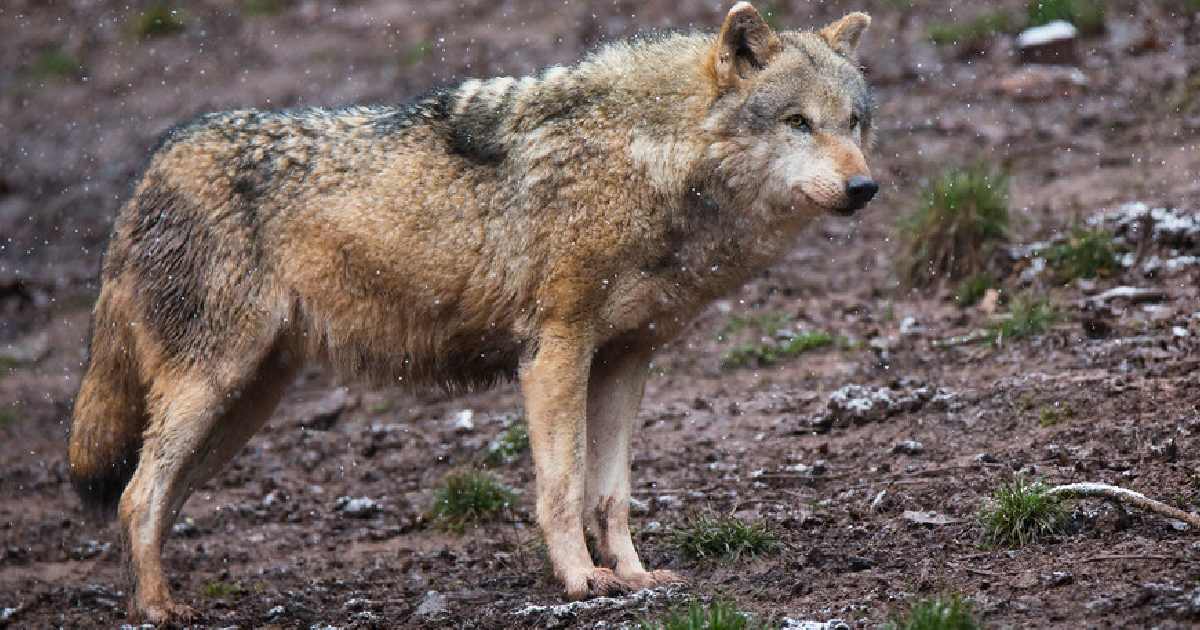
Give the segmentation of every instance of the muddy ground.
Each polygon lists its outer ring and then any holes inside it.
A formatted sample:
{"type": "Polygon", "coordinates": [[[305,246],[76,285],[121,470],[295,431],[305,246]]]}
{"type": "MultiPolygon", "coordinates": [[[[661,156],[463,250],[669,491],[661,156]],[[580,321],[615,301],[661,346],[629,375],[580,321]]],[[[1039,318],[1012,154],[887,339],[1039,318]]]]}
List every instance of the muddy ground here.
{"type": "MultiPolygon", "coordinates": [[[[1185,222],[1199,213],[1200,25],[1175,3],[1109,3],[1108,31],[1080,42],[1083,85],[1031,81],[1004,36],[973,57],[925,41],[929,21],[969,18],[982,3],[926,0],[909,9],[904,2],[775,2],[775,19],[788,26],[819,24],[853,8],[875,16],[861,59],[878,88],[880,137],[872,164],[884,193],[855,219],[828,219],[808,232],[784,261],[706,313],[656,359],[635,444],[636,536],[646,564],[674,569],[691,580],[685,589],[559,614],[524,607],[562,603],[535,542],[528,454],[490,470],[524,493],[505,521],[453,536],[428,527],[422,519],[438,480],[455,468],[480,464],[488,442],[521,411],[514,386],[458,397],[339,384],[317,367],[303,373],[272,420],[227,470],[192,497],[164,555],[176,591],[201,611],[200,627],[591,627],[636,622],[691,596],[732,598],[761,617],[844,621],[871,628],[919,597],[953,591],[969,596],[988,627],[1190,627],[1200,622],[1200,537],[1168,520],[1092,502],[1078,502],[1070,534],[1018,550],[983,548],[975,515],[995,486],[1019,474],[1053,483],[1093,481],[1119,484],[1191,510],[1200,509],[1199,270],[1179,243],[1147,241],[1125,272],[1065,287],[1015,267],[1005,286],[1050,298],[1063,315],[1048,333],[999,345],[941,343],[987,324],[986,311],[954,306],[948,289],[906,292],[896,282],[897,223],[916,203],[918,186],[946,166],[989,160],[1012,173],[1013,244],[1035,243],[1133,201],[1180,210],[1185,222]],[[690,562],[669,545],[666,532],[705,511],[765,519],[785,543],[778,555],[730,563],[690,562]],[[723,336],[731,321],[768,313],[786,314],[795,328],[830,330],[846,342],[775,365],[722,369],[720,358],[736,344],[755,340],[752,330],[723,336]],[[832,429],[820,423],[832,393],[845,385],[943,389],[945,397],[832,429]],[[340,496],[371,497],[382,509],[356,518],[334,509],[340,496]],[[1148,301],[1094,299],[1117,285],[1155,289],[1148,301]],[[473,410],[474,430],[455,430],[455,417],[473,410]],[[910,511],[936,511],[935,524],[911,522],[910,511]],[[1146,270],[1152,256],[1172,263],[1146,270]]],[[[139,7],[105,0],[48,3],[17,0],[0,5],[0,341],[6,357],[0,368],[0,627],[111,627],[123,623],[126,584],[115,527],[86,521],[66,480],[64,444],[71,401],[79,381],[99,259],[116,208],[157,134],[202,110],[403,101],[433,86],[469,76],[517,74],[568,61],[602,41],[657,27],[716,27],[722,14],[718,3],[404,2],[188,2],[182,30],[143,40],[131,31],[139,7]]]]}

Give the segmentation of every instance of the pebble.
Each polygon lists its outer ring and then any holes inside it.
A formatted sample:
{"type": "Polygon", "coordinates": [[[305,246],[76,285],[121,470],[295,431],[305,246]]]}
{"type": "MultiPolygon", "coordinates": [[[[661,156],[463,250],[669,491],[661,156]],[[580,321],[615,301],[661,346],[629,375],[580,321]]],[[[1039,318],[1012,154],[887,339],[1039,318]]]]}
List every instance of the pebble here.
{"type": "Polygon", "coordinates": [[[905,440],[893,446],[892,453],[897,454],[918,455],[924,452],[924,447],[921,442],[913,440],[905,440]]]}
{"type": "Polygon", "coordinates": [[[1016,41],[1016,45],[1020,59],[1024,63],[1078,64],[1078,54],[1075,46],[1078,35],[1078,29],[1070,23],[1062,20],[1055,20],[1045,24],[1029,28],[1019,34],[1016,41]]]}
{"type": "Polygon", "coordinates": [[[285,614],[286,610],[285,606],[281,605],[276,605],[278,606],[273,607],[267,611],[266,616],[269,620],[270,619],[276,618],[285,614]]]}
{"type": "Polygon", "coordinates": [[[782,621],[782,625],[779,630],[850,630],[850,626],[845,621],[838,619],[834,619],[824,622],[809,620],[801,620],[785,617],[782,621]]]}
{"type": "Polygon", "coordinates": [[[448,613],[447,603],[445,597],[437,591],[428,591],[413,615],[424,618],[434,617],[448,613]]]}
{"type": "Polygon", "coordinates": [[[470,409],[464,409],[455,414],[453,422],[453,429],[458,433],[470,433],[474,431],[476,427],[474,420],[474,411],[470,409]]]}
{"type": "Polygon", "coordinates": [[[382,511],[382,506],[377,502],[367,497],[362,497],[354,498],[347,496],[341,496],[335,501],[334,509],[348,516],[356,518],[367,518],[382,511]]]}

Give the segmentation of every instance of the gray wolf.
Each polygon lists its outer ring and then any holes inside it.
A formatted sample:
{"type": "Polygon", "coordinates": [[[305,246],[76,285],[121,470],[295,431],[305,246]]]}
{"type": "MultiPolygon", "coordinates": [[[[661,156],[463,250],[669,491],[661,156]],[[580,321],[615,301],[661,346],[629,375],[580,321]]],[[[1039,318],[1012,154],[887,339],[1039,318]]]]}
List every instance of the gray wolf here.
{"type": "Polygon", "coordinates": [[[325,361],[340,374],[383,382],[470,389],[515,376],[524,394],[536,474],[536,513],[556,575],[569,598],[678,580],[671,572],[645,570],[629,531],[630,442],[651,356],[702,308],[775,261],[813,219],[825,213],[847,214],[863,206],[877,191],[864,158],[873,136],[872,95],[854,55],[870,17],[855,12],[817,31],[774,31],[748,3],[731,7],[718,34],[665,34],[609,45],[570,67],[551,67],[535,76],[466,81],[404,106],[225,112],[204,116],[167,133],[120,213],[103,263],[88,366],[75,403],[69,446],[70,473],[86,505],[118,514],[134,572],[132,614],[155,623],[194,614],[171,598],[160,558],[161,545],[189,494],[222,468],[268,418],[298,368],[311,359],[325,361]],[[584,532],[594,535],[599,564],[589,554],[584,532]]]}

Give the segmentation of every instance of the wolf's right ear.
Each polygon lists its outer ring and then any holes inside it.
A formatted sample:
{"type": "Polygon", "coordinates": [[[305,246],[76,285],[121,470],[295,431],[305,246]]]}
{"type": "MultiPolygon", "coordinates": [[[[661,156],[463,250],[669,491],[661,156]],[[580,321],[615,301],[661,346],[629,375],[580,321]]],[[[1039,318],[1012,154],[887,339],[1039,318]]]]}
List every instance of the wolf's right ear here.
{"type": "Polygon", "coordinates": [[[747,2],[738,2],[729,10],[717,39],[712,60],[712,67],[719,92],[725,92],[734,89],[745,80],[767,65],[772,58],[784,48],[776,34],[757,11],[747,2]]]}

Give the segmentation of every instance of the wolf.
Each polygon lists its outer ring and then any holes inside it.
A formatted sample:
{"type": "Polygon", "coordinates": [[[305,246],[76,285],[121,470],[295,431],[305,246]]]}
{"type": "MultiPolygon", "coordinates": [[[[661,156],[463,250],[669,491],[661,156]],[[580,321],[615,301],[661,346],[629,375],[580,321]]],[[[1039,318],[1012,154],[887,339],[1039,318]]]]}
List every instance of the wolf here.
{"type": "Polygon", "coordinates": [[[557,578],[570,599],[680,580],[672,571],[646,571],[629,536],[630,444],[652,354],[704,307],[776,261],[808,223],[825,214],[847,215],[863,207],[879,189],[864,160],[874,135],[872,93],[854,57],[870,17],[854,12],[816,31],[776,31],[746,2],[730,7],[718,34],[657,34],[605,46],[571,67],[549,67],[535,76],[467,80],[406,105],[275,111],[242,110],[207,115],[167,132],[118,215],[101,270],[88,365],[76,399],[69,441],[70,474],[86,508],[119,516],[134,579],[131,616],[153,622],[189,619],[195,612],[171,598],[160,555],[165,538],[190,493],[221,469],[266,421],[298,369],[309,360],[325,361],[343,378],[360,376],[384,383],[464,389],[517,378],[528,418],[536,480],[536,515],[557,578]],[[592,534],[597,561],[584,540],[592,534]]]}

